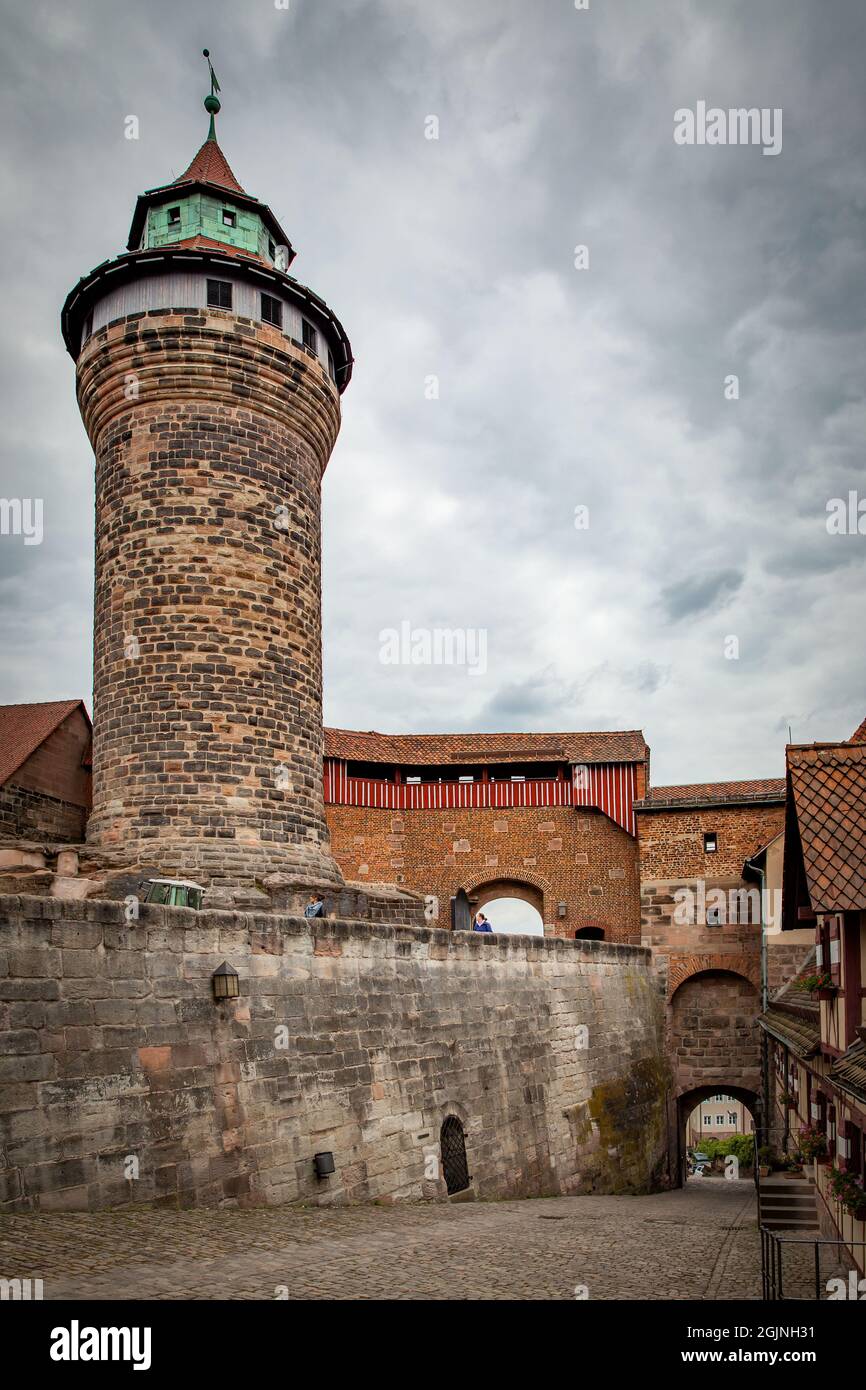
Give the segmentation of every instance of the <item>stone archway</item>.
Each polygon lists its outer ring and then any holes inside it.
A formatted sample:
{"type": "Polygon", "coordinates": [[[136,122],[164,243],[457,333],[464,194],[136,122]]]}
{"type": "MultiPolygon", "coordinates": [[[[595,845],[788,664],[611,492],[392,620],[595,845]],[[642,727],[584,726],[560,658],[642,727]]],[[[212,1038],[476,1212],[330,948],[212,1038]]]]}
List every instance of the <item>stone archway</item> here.
{"type": "Polygon", "coordinates": [[[676,1166],[681,1186],[685,1178],[687,1135],[686,1130],[690,1115],[699,1104],[720,1092],[742,1103],[749,1112],[756,1132],[758,1131],[760,1118],[760,1101],[758,1091],[734,1083],[717,1082],[695,1087],[690,1090],[681,1092],[676,1099],[676,1166]]]}
{"type": "Polygon", "coordinates": [[[667,976],[667,996],[669,1003],[677,991],[690,977],[707,972],[725,972],[742,976],[754,986],[756,990],[760,990],[760,956],[757,952],[749,955],[742,954],[736,955],[732,953],[671,955],[667,976]]]}
{"type": "Polygon", "coordinates": [[[761,1042],[757,1019],[760,1008],[759,984],[746,973],[732,968],[737,957],[723,956],[689,959],[721,963],[689,972],[675,988],[667,1008],[667,1043],[674,1081],[671,1109],[669,1115],[672,1158],[681,1182],[684,1170],[685,1105],[691,1110],[696,1102],[682,1100],[702,1092],[706,1096],[721,1092],[752,1097],[746,1103],[752,1112],[762,1089],[761,1042]]]}
{"type": "Polygon", "coordinates": [[[466,881],[463,885],[470,899],[473,912],[483,909],[486,904],[498,898],[514,898],[527,903],[537,910],[546,929],[553,925],[554,907],[549,883],[540,876],[516,868],[512,870],[498,871],[494,877],[476,876],[466,881]]]}

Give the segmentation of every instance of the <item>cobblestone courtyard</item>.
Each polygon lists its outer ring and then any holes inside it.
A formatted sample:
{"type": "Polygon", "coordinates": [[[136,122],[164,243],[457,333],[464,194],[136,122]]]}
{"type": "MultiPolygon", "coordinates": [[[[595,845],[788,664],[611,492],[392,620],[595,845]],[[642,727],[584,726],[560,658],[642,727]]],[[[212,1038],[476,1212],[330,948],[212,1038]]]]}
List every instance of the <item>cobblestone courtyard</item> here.
{"type": "Polygon", "coordinates": [[[274,1299],[283,1289],[291,1299],[500,1299],[573,1300],[577,1285],[585,1285],[590,1299],[752,1299],[760,1297],[760,1254],[752,1183],[698,1180],[682,1191],[644,1197],[589,1197],[393,1207],[238,1209],[8,1216],[0,1219],[0,1276],[43,1278],[45,1299],[274,1299]]]}

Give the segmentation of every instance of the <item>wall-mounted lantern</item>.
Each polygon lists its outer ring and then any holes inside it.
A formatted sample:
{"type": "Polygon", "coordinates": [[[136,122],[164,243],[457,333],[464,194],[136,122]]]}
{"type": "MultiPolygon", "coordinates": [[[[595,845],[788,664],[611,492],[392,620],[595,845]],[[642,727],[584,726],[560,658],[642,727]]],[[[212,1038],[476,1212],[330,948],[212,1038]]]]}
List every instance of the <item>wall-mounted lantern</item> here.
{"type": "Polygon", "coordinates": [[[564,919],[567,914],[567,906],[566,902],[562,901],[557,904],[557,911],[559,919],[564,919]]]}
{"type": "Polygon", "coordinates": [[[314,1163],[317,1178],[321,1180],[334,1174],[335,1169],[334,1157],[331,1151],[316,1153],[314,1156],[314,1163]]]}
{"type": "Polygon", "coordinates": [[[239,996],[239,975],[225,960],[213,974],[212,980],[214,999],[218,1001],[239,996]]]}

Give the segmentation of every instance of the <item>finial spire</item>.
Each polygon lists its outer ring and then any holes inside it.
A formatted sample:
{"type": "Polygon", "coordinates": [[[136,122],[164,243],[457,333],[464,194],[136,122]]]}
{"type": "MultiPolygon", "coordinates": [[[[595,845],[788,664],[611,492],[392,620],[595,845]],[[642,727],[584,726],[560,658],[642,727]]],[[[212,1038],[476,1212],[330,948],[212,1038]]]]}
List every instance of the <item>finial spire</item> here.
{"type": "Polygon", "coordinates": [[[215,123],[215,117],[221,108],[221,104],[216,94],[220,91],[220,85],[216,77],[210,58],[209,49],[203,49],[203,55],[206,59],[208,64],[211,86],[211,92],[204,100],[204,105],[210,116],[210,124],[207,140],[216,140],[215,123]]]}

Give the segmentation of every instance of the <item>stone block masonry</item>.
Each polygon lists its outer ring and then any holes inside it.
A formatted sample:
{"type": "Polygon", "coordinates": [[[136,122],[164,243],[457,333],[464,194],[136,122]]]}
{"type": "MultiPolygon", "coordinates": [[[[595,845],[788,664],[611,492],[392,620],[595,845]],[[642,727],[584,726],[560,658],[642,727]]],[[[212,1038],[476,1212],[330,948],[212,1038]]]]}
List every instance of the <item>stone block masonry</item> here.
{"type": "Polygon", "coordinates": [[[449,1114],[462,1121],[473,1188],[482,1197],[588,1192],[638,1192],[652,1189],[664,1159],[666,1070],[661,1048],[661,1008],[645,949],[602,942],[495,936],[296,917],[142,907],[139,920],[127,922],[120,902],[0,897],[0,1205],[4,1210],[108,1208],[144,1202],[172,1205],[330,1203],[444,1198],[446,1189],[438,1167],[440,1126],[449,1114]],[[220,1004],[212,998],[211,974],[224,959],[240,972],[240,997],[220,1004]],[[334,1152],[336,1174],[322,1181],[314,1176],[313,1155],[326,1149],[334,1152]]]}
{"type": "Polygon", "coordinates": [[[91,336],[77,363],[78,401],[96,456],[93,804],[87,840],[108,864],[159,863],[163,872],[199,878],[211,886],[254,885],[272,871],[292,875],[300,882],[338,886],[342,879],[329,851],[322,785],[320,537],[320,480],[340,425],[339,393],[320,363],[271,326],[210,309],[205,312],[149,311],[117,319],[91,336]]]}

